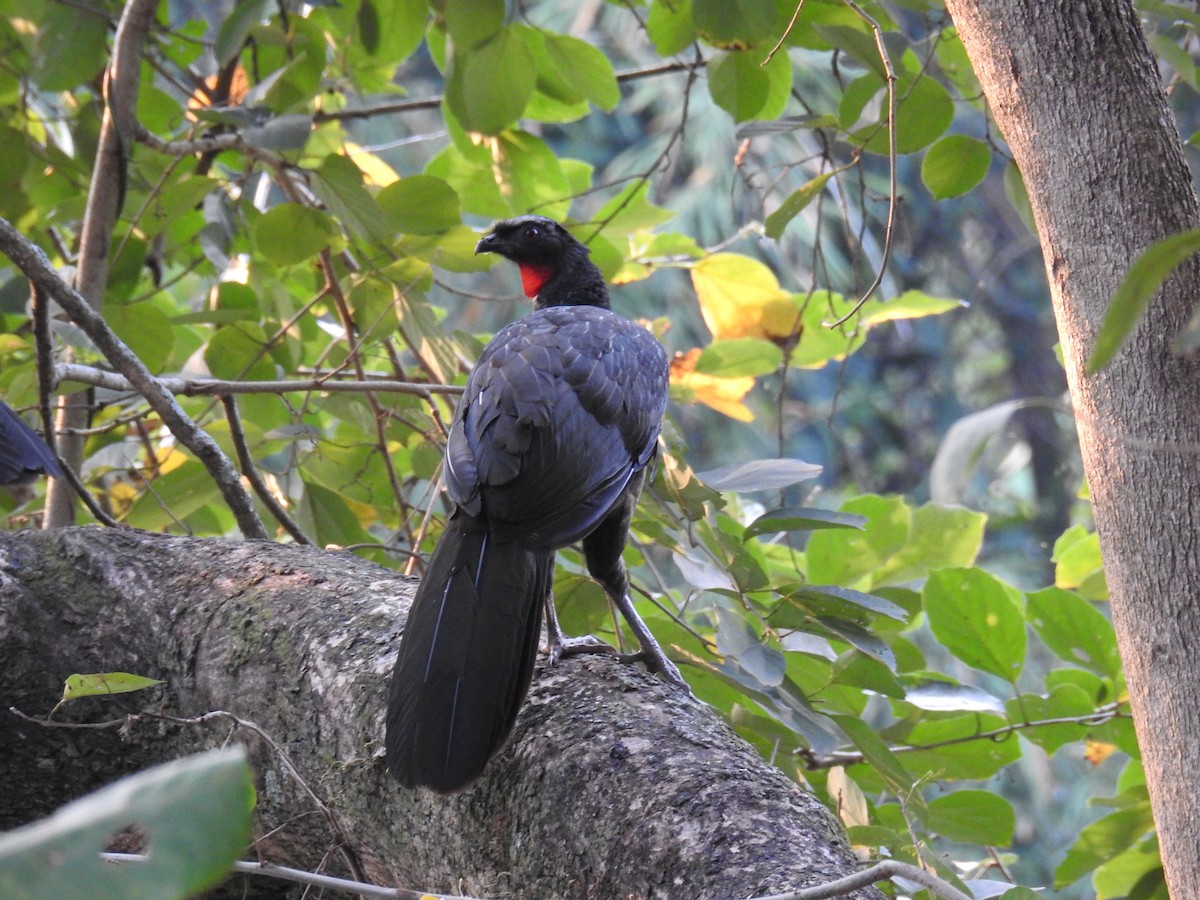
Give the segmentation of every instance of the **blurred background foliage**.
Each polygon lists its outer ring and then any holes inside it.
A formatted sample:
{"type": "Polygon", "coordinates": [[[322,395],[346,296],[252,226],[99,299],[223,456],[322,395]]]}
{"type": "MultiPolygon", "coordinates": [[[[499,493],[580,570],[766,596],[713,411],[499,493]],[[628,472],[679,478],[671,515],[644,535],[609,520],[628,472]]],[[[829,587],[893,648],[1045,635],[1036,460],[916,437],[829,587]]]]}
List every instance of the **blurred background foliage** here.
{"type": "MultiPolygon", "coordinates": [[[[945,11],[936,0],[666,0],[564,4],[491,0],[355,0],[309,3],[162,2],[142,69],[136,116],[145,134],[132,146],[102,315],[156,376],[294,384],[178,398],[232,459],[239,443],[295,527],[286,531],[261,507],[278,538],[339,546],[417,575],[446,514],[436,490],[444,428],[466,371],[489,335],[527,309],[512,268],[472,254],[480,230],[495,219],[531,211],[566,220],[613,283],[616,309],[649,325],[673,354],[673,396],[658,473],[639,513],[628,555],[650,624],[683,664],[692,686],[777,764],[837,810],[864,854],[918,860],[988,896],[987,880],[1059,887],[1062,896],[1165,896],[1080,468],[1041,259],[1021,185],[945,11]],[[376,392],[335,390],[344,381],[380,383],[376,392]]],[[[71,276],[103,108],[101,82],[121,4],[0,0],[0,212],[71,276]]],[[[51,319],[58,385],[39,385],[27,283],[12,266],[0,271],[0,397],[31,412],[43,391],[90,391],[94,406],[81,476],[98,504],[120,523],[158,531],[236,536],[235,522],[206,467],[177,444],[140,397],[94,375],[110,365],[64,316],[51,319]]],[[[1187,135],[1194,126],[1196,13],[1189,5],[1143,0],[1139,6],[1187,135]]],[[[555,583],[565,626],[620,641],[602,594],[568,550],[555,583]]],[[[41,490],[0,496],[9,528],[38,524],[41,490]]]]}

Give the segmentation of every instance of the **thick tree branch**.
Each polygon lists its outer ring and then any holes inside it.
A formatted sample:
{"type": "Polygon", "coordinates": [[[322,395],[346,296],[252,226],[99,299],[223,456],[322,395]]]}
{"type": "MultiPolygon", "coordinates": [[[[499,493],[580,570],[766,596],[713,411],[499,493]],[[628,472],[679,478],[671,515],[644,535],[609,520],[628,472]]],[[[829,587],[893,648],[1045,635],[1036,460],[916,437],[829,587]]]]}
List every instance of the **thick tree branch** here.
{"type": "MultiPolygon", "coordinates": [[[[44,728],[0,712],[0,777],[7,787],[0,828],[29,820],[119,775],[230,739],[204,714],[219,709],[256,725],[231,734],[246,743],[258,774],[258,855],[271,863],[342,875],[323,862],[337,841],[322,806],[333,814],[345,844],[372,883],[480,896],[734,898],[792,891],[854,873],[856,864],[840,825],[818,801],[771,767],[700,702],[630,666],[601,658],[570,659],[537,676],[510,743],[473,788],[451,798],[403,790],[389,778],[382,763],[383,699],[413,582],[345,553],[288,545],[175,538],[132,531],[74,528],[0,535],[0,697],[35,716],[55,706],[66,674],[125,670],[166,680],[154,695],[126,694],[72,701],[54,719],[79,723],[138,715],[123,729],[44,728]],[[279,758],[282,747],[306,789],[299,787],[279,758]],[[181,724],[165,718],[195,719],[206,724],[181,724]]],[[[878,897],[869,887],[852,896],[878,897]]]]}

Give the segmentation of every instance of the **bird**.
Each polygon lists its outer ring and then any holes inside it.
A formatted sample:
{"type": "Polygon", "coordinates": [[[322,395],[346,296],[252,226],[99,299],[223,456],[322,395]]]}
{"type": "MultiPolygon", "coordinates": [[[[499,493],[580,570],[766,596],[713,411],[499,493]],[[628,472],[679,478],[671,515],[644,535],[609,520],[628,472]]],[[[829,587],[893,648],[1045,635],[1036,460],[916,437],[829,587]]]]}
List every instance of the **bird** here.
{"type": "Polygon", "coordinates": [[[642,649],[623,660],[638,660],[667,681],[686,688],[684,680],[633,608],[622,554],[634,508],[656,454],[661,420],[667,404],[669,367],[665,349],[647,329],[612,311],[606,281],[584,245],[557,221],[535,214],[499,221],[477,244],[476,253],[494,253],[516,263],[533,311],[497,332],[472,369],[448,430],[442,477],[452,510],[416,592],[405,626],[389,689],[385,743],[387,767],[403,786],[453,794],[475,782],[509,735],[532,678],[545,607],[551,662],[572,653],[617,651],[591,637],[565,638],[557,623],[551,594],[556,551],[581,541],[586,567],[624,616],[642,649]]]}
{"type": "Polygon", "coordinates": [[[8,405],[0,401],[0,485],[17,485],[30,483],[40,474],[59,476],[61,472],[54,454],[39,435],[8,405]]]}

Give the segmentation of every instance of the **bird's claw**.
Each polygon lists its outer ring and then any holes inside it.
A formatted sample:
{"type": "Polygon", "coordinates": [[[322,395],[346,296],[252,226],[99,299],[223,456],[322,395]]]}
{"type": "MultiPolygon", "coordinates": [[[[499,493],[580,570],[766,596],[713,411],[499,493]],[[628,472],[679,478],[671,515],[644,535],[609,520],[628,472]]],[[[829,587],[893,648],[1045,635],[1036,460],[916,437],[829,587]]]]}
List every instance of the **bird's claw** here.
{"type": "Polygon", "coordinates": [[[661,675],[666,682],[679,686],[690,694],[690,689],[677,667],[663,652],[660,647],[656,645],[651,647],[645,647],[637,653],[627,654],[619,654],[617,658],[621,662],[627,664],[643,663],[651,674],[661,675]]]}
{"type": "Polygon", "coordinates": [[[550,641],[548,664],[553,667],[560,659],[583,654],[595,654],[610,655],[619,657],[618,651],[610,645],[589,634],[578,637],[568,637],[561,635],[550,641]]]}

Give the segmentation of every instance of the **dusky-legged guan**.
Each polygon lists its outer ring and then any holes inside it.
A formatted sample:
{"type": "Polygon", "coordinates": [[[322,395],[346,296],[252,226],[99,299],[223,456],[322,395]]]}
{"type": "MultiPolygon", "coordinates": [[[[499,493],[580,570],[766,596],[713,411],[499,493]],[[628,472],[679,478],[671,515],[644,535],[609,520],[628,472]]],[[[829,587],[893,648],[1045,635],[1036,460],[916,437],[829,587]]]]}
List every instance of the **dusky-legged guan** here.
{"type": "Polygon", "coordinates": [[[476,253],[493,252],[516,262],[535,311],[495,334],[471,372],[452,421],[444,461],[444,485],[454,508],[415,594],[391,682],[387,715],[386,758],[389,769],[403,785],[452,792],[473,783],[509,735],[532,677],[544,605],[548,606],[551,655],[612,649],[593,641],[564,639],[554,617],[551,592],[556,550],[581,541],[588,568],[623,614],[642,646],[635,657],[672,682],[684,683],[633,608],[622,556],[630,519],[655,450],[668,392],[668,362],[662,346],[647,330],[611,311],[606,283],[585,247],[557,222],[535,215],[499,222],[477,245],[476,253]]]}

